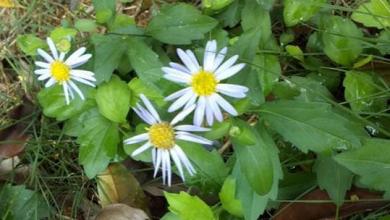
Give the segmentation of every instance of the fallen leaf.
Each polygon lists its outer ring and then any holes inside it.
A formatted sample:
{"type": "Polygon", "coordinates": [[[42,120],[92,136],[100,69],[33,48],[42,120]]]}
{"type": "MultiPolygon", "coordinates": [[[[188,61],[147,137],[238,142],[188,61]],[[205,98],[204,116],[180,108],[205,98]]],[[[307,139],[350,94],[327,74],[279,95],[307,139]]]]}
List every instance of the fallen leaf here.
{"type": "Polygon", "coordinates": [[[117,203],[119,204],[112,204],[108,205],[102,209],[98,215],[97,214],[96,220],[145,220],[150,219],[143,210],[139,209],[133,208],[127,205],[117,203]]]}
{"type": "Polygon", "coordinates": [[[24,150],[25,144],[29,138],[29,136],[22,133],[24,129],[19,126],[15,126],[5,131],[0,133],[0,140],[3,144],[0,144],[0,158],[8,158],[16,156],[24,150]]]}
{"type": "Polygon", "coordinates": [[[132,207],[140,208],[147,211],[147,203],[145,195],[138,181],[124,165],[119,163],[113,163],[102,173],[98,177],[98,192],[100,200],[100,204],[104,207],[110,204],[117,203],[121,203],[126,204],[132,207]]]}
{"type": "Polygon", "coordinates": [[[8,8],[12,8],[16,6],[15,5],[13,1],[11,0],[0,0],[0,7],[8,8]]]}
{"type": "Polygon", "coordinates": [[[27,165],[22,165],[20,164],[20,160],[18,156],[17,156],[10,158],[0,161],[0,180],[5,180],[14,182],[20,184],[24,182],[27,178],[30,171],[30,167],[27,165]]]}

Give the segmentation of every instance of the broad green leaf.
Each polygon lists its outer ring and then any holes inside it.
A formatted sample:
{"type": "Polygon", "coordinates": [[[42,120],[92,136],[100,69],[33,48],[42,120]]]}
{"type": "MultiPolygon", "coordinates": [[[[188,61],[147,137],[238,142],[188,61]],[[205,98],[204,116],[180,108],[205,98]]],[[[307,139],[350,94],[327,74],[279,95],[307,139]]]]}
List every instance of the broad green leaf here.
{"type": "Polygon", "coordinates": [[[261,84],[264,96],[266,96],[271,92],[273,87],[275,83],[279,81],[279,77],[281,76],[281,68],[278,57],[274,55],[266,54],[258,54],[253,61],[254,65],[252,68],[256,70],[260,84],[261,84]]]}
{"type": "Polygon", "coordinates": [[[286,172],[284,172],[284,177],[282,181],[280,183],[278,191],[278,199],[283,200],[288,200],[295,199],[300,196],[303,192],[305,192],[311,188],[313,188],[317,187],[317,183],[316,176],[314,173],[306,172],[297,172],[293,169],[292,173],[286,172]]]}
{"type": "Polygon", "coordinates": [[[276,0],[256,0],[259,5],[264,9],[270,11],[272,8],[275,1],[276,0]]]}
{"type": "Polygon", "coordinates": [[[77,94],[74,99],[71,100],[69,105],[66,104],[65,98],[62,86],[56,84],[55,86],[43,89],[38,93],[38,99],[41,106],[42,106],[44,115],[55,118],[60,121],[62,121],[70,118],[81,113],[95,105],[95,101],[94,101],[92,96],[94,91],[91,89],[83,86],[79,86],[87,100],[82,100],[77,94]]]}
{"type": "Polygon", "coordinates": [[[213,11],[217,11],[222,9],[223,8],[224,8],[233,2],[235,0],[202,0],[202,7],[207,10],[213,11]]]}
{"type": "Polygon", "coordinates": [[[212,140],[216,140],[221,138],[228,134],[229,131],[232,125],[232,121],[228,119],[229,120],[225,120],[222,122],[217,122],[213,124],[210,131],[206,132],[205,133],[204,135],[207,139],[212,140]]]}
{"type": "Polygon", "coordinates": [[[236,184],[236,180],[231,176],[229,176],[225,181],[223,185],[219,194],[219,197],[223,208],[231,214],[236,216],[241,217],[243,216],[242,205],[240,201],[235,198],[236,184]]]}
{"type": "Polygon", "coordinates": [[[211,209],[207,204],[202,201],[199,197],[190,195],[182,191],[178,194],[163,192],[166,198],[169,205],[168,209],[182,220],[193,220],[197,219],[208,220],[216,220],[211,209]]]}
{"type": "Polygon", "coordinates": [[[375,27],[381,29],[383,29],[387,27],[390,27],[390,4],[388,0],[372,0],[370,1],[362,4],[352,13],[351,18],[355,21],[363,24],[364,26],[369,27],[375,27]]]}
{"type": "Polygon", "coordinates": [[[304,61],[304,58],[302,50],[298,47],[300,46],[289,45],[288,44],[285,48],[288,54],[294,58],[302,62],[304,61]]]}
{"type": "Polygon", "coordinates": [[[4,184],[0,189],[0,215],[1,219],[8,220],[22,220],[41,219],[45,219],[49,217],[51,209],[44,197],[38,193],[25,188],[25,185],[18,185],[4,184]]]}
{"type": "Polygon", "coordinates": [[[105,23],[109,21],[113,16],[115,13],[116,4],[116,0],[93,0],[92,2],[95,10],[96,12],[96,19],[98,23],[105,23]]]}
{"type": "Polygon", "coordinates": [[[354,173],[360,176],[360,181],[364,184],[371,188],[376,190],[390,192],[390,179],[388,178],[390,174],[390,141],[383,139],[371,138],[373,139],[367,139],[363,142],[363,146],[360,148],[345,152],[342,153],[334,157],[337,162],[350,170],[354,173]]]}
{"type": "Polygon", "coordinates": [[[163,75],[162,69],[163,65],[160,60],[158,55],[142,40],[138,38],[129,38],[128,41],[129,48],[127,52],[130,62],[132,66],[135,70],[138,76],[142,81],[142,83],[146,85],[146,88],[150,87],[154,90],[161,92],[161,88],[165,85],[169,85],[166,83],[159,83],[159,82],[163,75]]]}
{"type": "Polygon", "coordinates": [[[127,49],[127,44],[125,40],[121,36],[111,35],[101,35],[95,34],[91,38],[95,48],[94,61],[94,71],[97,82],[99,84],[104,81],[109,81],[113,72],[118,66],[120,62],[122,57],[127,49]]]}
{"type": "Polygon", "coordinates": [[[109,28],[110,32],[121,29],[131,26],[135,26],[136,25],[135,18],[124,14],[117,14],[114,19],[112,23],[109,26],[109,28]]]}
{"type": "Polygon", "coordinates": [[[377,94],[381,92],[378,85],[376,84],[372,75],[365,72],[353,71],[353,70],[347,72],[343,82],[345,89],[344,94],[346,99],[349,103],[353,111],[358,112],[377,112],[382,110],[386,108],[387,98],[382,96],[384,94],[377,94]]]}
{"type": "Polygon", "coordinates": [[[19,35],[17,38],[17,44],[20,49],[27,55],[28,55],[32,56],[37,55],[37,49],[41,48],[42,49],[48,48],[47,47],[46,42],[32,34],[28,34],[26,35],[19,35]]]}
{"type": "MultiPolygon", "coordinates": [[[[241,23],[244,33],[252,29],[256,29],[258,33],[259,40],[255,39],[251,39],[256,43],[262,45],[269,43],[268,41],[272,34],[271,29],[271,21],[269,12],[263,8],[253,0],[245,0],[245,5],[242,11],[241,15],[242,23],[241,23]]],[[[257,47],[250,48],[255,52],[257,47]]]]}
{"type": "Polygon", "coordinates": [[[231,27],[229,28],[236,26],[240,21],[242,8],[243,6],[243,0],[234,0],[227,8],[217,15],[216,14],[216,18],[220,20],[220,24],[221,22],[224,27],[231,27]]]}
{"type": "Polygon", "coordinates": [[[143,94],[159,106],[162,106],[166,104],[166,101],[164,101],[164,96],[157,90],[152,87],[148,87],[146,83],[138,78],[133,78],[128,84],[129,89],[132,91],[131,106],[135,106],[136,104],[139,100],[138,98],[140,94],[143,94]]]}
{"type": "Polygon", "coordinates": [[[235,120],[233,121],[233,125],[234,126],[230,127],[229,134],[237,144],[244,145],[254,145],[257,141],[256,133],[254,132],[253,127],[249,126],[248,127],[248,123],[240,120],[235,120]]]}
{"type": "Polygon", "coordinates": [[[161,219],[162,220],[181,220],[178,216],[171,212],[167,212],[161,219]]]}
{"type": "Polygon", "coordinates": [[[192,5],[181,3],[173,5],[167,5],[162,7],[160,13],[152,18],[148,25],[146,29],[146,33],[151,35],[154,38],[164,43],[173,44],[190,44],[192,40],[198,40],[204,38],[204,34],[212,30],[217,24],[216,20],[208,16],[204,15],[192,5]]]}
{"type": "Polygon", "coordinates": [[[60,40],[66,39],[73,38],[76,36],[77,32],[77,30],[72,28],[58,27],[51,31],[50,36],[55,43],[57,44],[62,41],[60,40]]]}
{"type": "Polygon", "coordinates": [[[122,123],[126,121],[126,117],[130,108],[130,102],[131,94],[130,90],[125,82],[118,77],[114,75],[109,82],[101,84],[98,88],[95,97],[98,108],[100,113],[107,118],[114,122],[122,123]]]}
{"type": "Polygon", "coordinates": [[[304,152],[311,150],[315,152],[328,152],[334,150],[343,150],[360,147],[360,138],[366,136],[362,126],[334,112],[329,104],[318,102],[313,102],[293,101],[281,100],[262,104],[260,111],[260,115],[271,125],[269,126],[280,134],[288,141],[295,145],[304,152]]]}
{"type": "Polygon", "coordinates": [[[117,149],[117,145],[119,142],[119,134],[117,124],[112,122],[100,115],[97,109],[91,109],[90,111],[83,113],[86,114],[85,118],[83,122],[83,129],[77,140],[80,145],[79,160],[80,164],[84,165],[84,170],[88,178],[92,178],[105,169],[109,163],[110,159],[114,157],[117,149]]]}
{"type": "Polygon", "coordinates": [[[318,155],[318,157],[314,166],[314,169],[316,172],[318,184],[321,189],[325,189],[330,197],[336,205],[341,206],[344,202],[345,195],[347,190],[349,190],[352,184],[353,174],[349,170],[344,167],[340,165],[331,157],[322,155],[318,155]]]}
{"type": "Polygon", "coordinates": [[[298,91],[299,91],[300,95],[296,97],[295,98],[295,99],[305,101],[307,101],[330,102],[327,100],[332,100],[334,99],[332,95],[329,91],[322,83],[306,77],[293,76],[288,79],[290,87],[291,86],[298,91]]]}
{"type": "Polygon", "coordinates": [[[382,55],[390,54],[390,32],[389,30],[385,30],[381,32],[380,35],[377,40],[378,40],[378,42],[376,46],[382,55]]]}
{"type": "Polygon", "coordinates": [[[186,154],[188,158],[192,161],[192,165],[193,165],[197,172],[194,176],[186,175],[186,184],[198,186],[204,192],[219,192],[221,186],[222,186],[225,179],[228,174],[228,169],[223,160],[220,154],[215,150],[211,152],[207,150],[202,146],[198,144],[183,141],[179,141],[178,144],[183,150],[186,154]]]}
{"type": "Polygon", "coordinates": [[[355,59],[358,58],[363,49],[361,38],[363,37],[363,34],[351,20],[337,16],[324,16],[323,21],[324,31],[321,36],[324,48],[323,48],[326,55],[333,61],[339,64],[343,65],[348,66],[352,65],[355,59]]]}
{"type": "Polygon", "coordinates": [[[285,24],[290,27],[295,25],[299,23],[300,22],[305,22],[312,18],[321,8],[322,5],[326,3],[326,0],[284,0],[284,6],[283,15],[285,24]]]}
{"type": "Polygon", "coordinates": [[[353,67],[354,69],[359,68],[364,66],[373,60],[373,56],[371,55],[369,55],[359,60],[355,63],[354,62],[353,67]]]}
{"type": "Polygon", "coordinates": [[[75,29],[76,27],[79,31],[86,32],[95,32],[97,29],[97,25],[94,20],[90,19],[78,19],[75,23],[75,29]]]}

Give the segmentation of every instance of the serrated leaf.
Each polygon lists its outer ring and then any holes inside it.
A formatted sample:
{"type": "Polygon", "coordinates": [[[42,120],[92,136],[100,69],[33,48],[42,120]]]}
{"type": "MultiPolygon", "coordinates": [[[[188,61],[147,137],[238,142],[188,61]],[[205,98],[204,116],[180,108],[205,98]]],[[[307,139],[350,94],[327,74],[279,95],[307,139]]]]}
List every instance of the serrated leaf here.
{"type": "Polygon", "coordinates": [[[219,194],[219,197],[223,208],[231,214],[236,216],[241,217],[243,216],[242,205],[240,201],[235,198],[236,184],[236,180],[231,176],[229,176],[225,181],[223,185],[219,194]]]}
{"type": "Polygon", "coordinates": [[[150,34],[154,38],[164,43],[173,44],[190,44],[192,40],[199,40],[204,38],[204,34],[212,30],[217,24],[216,20],[208,16],[204,15],[192,5],[181,3],[173,5],[169,5],[162,7],[160,13],[151,19],[146,29],[146,33],[150,34]]]}
{"type": "Polygon", "coordinates": [[[390,192],[390,179],[388,178],[390,174],[390,141],[388,140],[376,138],[367,139],[363,142],[363,146],[359,148],[350,151],[344,152],[334,157],[334,158],[338,163],[352,171],[354,173],[360,176],[360,181],[364,184],[373,189],[383,191],[390,192]]]}
{"type": "Polygon", "coordinates": [[[282,100],[268,103],[261,106],[260,115],[271,125],[269,126],[283,136],[286,140],[291,142],[304,152],[311,150],[315,152],[326,152],[334,150],[343,150],[360,147],[360,138],[366,136],[362,126],[341,115],[334,112],[329,104],[318,102],[311,102],[293,101],[282,100]]]}
{"type": "Polygon", "coordinates": [[[192,196],[182,191],[178,194],[163,192],[166,198],[169,205],[168,209],[182,220],[193,220],[197,219],[208,220],[216,220],[210,207],[199,198],[196,196],[192,196]]]}
{"type": "Polygon", "coordinates": [[[326,3],[326,0],[284,0],[284,4],[283,15],[285,24],[290,27],[295,25],[299,23],[300,22],[305,22],[309,20],[321,9],[321,5],[326,3]]]}
{"type": "Polygon", "coordinates": [[[99,84],[104,81],[109,81],[113,72],[118,66],[124,53],[126,52],[127,48],[127,43],[124,38],[120,36],[110,35],[100,35],[96,34],[91,37],[93,43],[95,47],[94,62],[94,71],[97,82],[99,84]]]}
{"type": "Polygon", "coordinates": [[[381,29],[383,29],[390,26],[390,3],[386,0],[372,0],[370,1],[362,4],[352,13],[351,18],[355,21],[363,24],[364,26],[369,27],[375,27],[381,29]]]}
{"type": "Polygon", "coordinates": [[[358,112],[377,112],[382,110],[386,108],[387,98],[385,97],[377,97],[381,95],[376,94],[382,92],[376,84],[372,75],[367,73],[352,70],[347,72],[342,85],[346,88],[344,92],[345,98],[349,103],[353,111],[358,112]]]}
{"type": "Polygon", "coordinates": [[[89,94],[93,92],[90,88],[87,88],[81,85],[80,88],[84,93],[86,100],[81,100],[81,98],[77,96],[72,100],[71,100],[69,105],[67,105],[65,99],[62,86],[56,84],[55,86],[43,89],[38,94],[38,99],[41,106],[42,106],[44,115],[55,118],[60,121],[68,119],[74,116],[79,114],[84,111],[91,108],[95,105],[95,101],[91,98],[89,94]]]}
{"type": "Polygon", "coordinates": [[[342,166],[337,163],[332,157],[323,155],[319,155],[314,166],[314,169],[316,172],[318,184],[321,189],[325,189],[330,197],[336,205],[341,206],[344,202],[345,195],[347,190],[349,190],[352,184],[353,174],[349,170],[342,166]]]}
{"type": "Polygon", "coordinates": [[[92,178],[105,169],[109,163],[109,162],[115,155],[119,141],[119,133],[117,128],[117,124],[112,122],[100,115],[97,109],[91,109],[90,111],[83,113],[86,114],[85,118],[83,122],[83,129],[77,140],[78,143],[80,143],[79,162],[84,166],[84,170],[88,178],[92,178]]]}
{"type": "Polygon", "coordinates": [[[343,65],[348,66],[352,65],[356,58],[358,58],[363,49],[361,38],[363,37],[363,33],[361,31],[351,20],[337,16],[325,16],[323,21],[324,31],[321,36],[325,54],[333,61],[339,64],[343,65]]]}
{"type": "Polygon", "coordinates": [[[39,48],[43,49],[47,47],[46,42],[41,39],[37,37],[32,34],[28,34],[26,35],[20,35],[18,36],[16,41],[18,46],[26,55],[30,55],[32,56],[37,55],[37,49],[39,48]]]}
{"type": "Polygon", "coordinates": [[[109,82],[101,84],[98,88],[95,97],[99,111],[102,115],[114,122],[122,123],[126,121],[126,117],[130,108],[130,103],[131,93],[126,83],[116,76],[113,76],[109,82]]]}

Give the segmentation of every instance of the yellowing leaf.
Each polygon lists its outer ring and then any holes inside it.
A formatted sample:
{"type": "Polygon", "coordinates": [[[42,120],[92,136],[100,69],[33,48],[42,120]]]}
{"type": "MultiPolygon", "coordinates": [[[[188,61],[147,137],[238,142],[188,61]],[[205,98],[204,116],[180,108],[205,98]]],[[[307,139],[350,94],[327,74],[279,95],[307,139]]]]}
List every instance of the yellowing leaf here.
{"type": "Polygon", "coordinates": [[[14,2],[11,0],[0,0],[0,7],[9,8],[14,8],[15,6],[14,2]]]}

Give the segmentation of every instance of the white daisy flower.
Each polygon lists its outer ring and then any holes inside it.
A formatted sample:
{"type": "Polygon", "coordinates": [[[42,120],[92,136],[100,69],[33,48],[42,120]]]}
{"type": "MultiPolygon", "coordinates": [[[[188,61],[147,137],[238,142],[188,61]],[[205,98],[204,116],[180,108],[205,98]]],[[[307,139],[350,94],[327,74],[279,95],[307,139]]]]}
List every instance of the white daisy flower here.
{"type": "Polygon", "coordinates": [[[185,180],[183,169],[183,164],[190,175],[196,174],[196,172],[188,158],[180,146],[177,145],[176,140],[183,140],[203,144],[212,145],[211,141],[199,136],[195,135],[189,132],[199,132],[208,131],[209,129],[202,127],[191,125],[175,125],[179,122],[183,120],[186,116],[192,112],[196,105],[193,105],[176,115],[171,122],[166,122],[161,120],[159,115],[149,100],[142,93],[140,97],[146,108],[145,108],[139,104],[133,109],[140,118],[150,125],[148,132],[137,135],[128,139],[124,140],[124,144],[133,144],[143,142],[147,142],[135,150],[131,155],[133,157],[151,148],[152,152],[152,159],[154,167],[154,177],[155,177],[161,165],[163,183],[166,184],[171,185],[171,160],[174,162],[183,181],[185,180]]]}
{"type": "Polygon", "coordinates": [[[85,99],[83,94],[79,88],[74,81],[78,81],[79,82],[90,86],[95,87],[94,83],[96,80],[94,76],[94,73],[90,71],[73,69],[80,66],[87,62],[92,56],[91,54],[84,54],[87,48],[82,47],[77,50],[72,54],[64,61],[66,53],[59,52],[51,38],[47,38],[47,43],[51,52],[51,55],[41,49],[36,50],[38,53],[46,62],[35,61],[36,66],[41,68],[34,71],[34,73],[38,75],[38,80],[49,80],[45,83],[45,87],[50,87],[57,83],[62,85],[66,102],[66,104],[70,104],[70,99],[74,99],[74,91],[79,95],[82,100],[85,99]]]}
{"type": "Polygon", "coordinates": [[[185,110],[196,103],[196,107],[194,115],[194,124],[198,126],[202,124],[205,114],[208,123],[211,127],[215,119],[219,121],[223,121],[223,116],[220,108],[234,116],[238,114],[234,107],[219,94],[221,94],[236,98],[245,98],[249,88],[239,85],[220,83],[224,80],[236,74],[245,67],[244,63],[234,64],[238,58],[238,54],[232,57],[223,62],[227,51],[226,47],[222,49],[217,53],[217,42],[214,40],[207,42],[204,55],[203,66],[200,66],[193,52],[189,50],[184,51],[181,49],[177,49],[177,52],[184,65],[171,62],[169,67],[163,67],[162,70],[166,73],[164,77],[169,80],[178,83],[187,85],[188,87],[174,93],[165,98],[166,101],[170,101],[175,100],[167,111],[172,112],[182,108],[185,110]]]}

